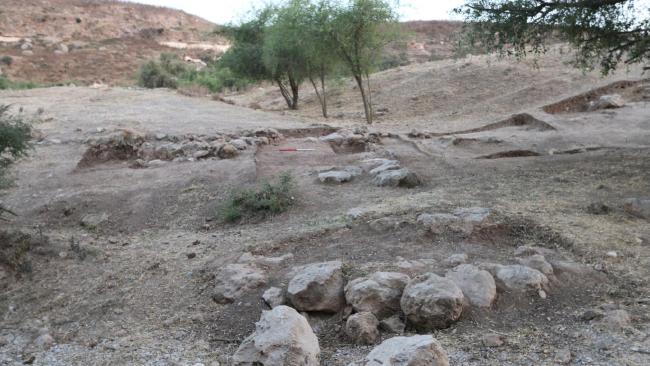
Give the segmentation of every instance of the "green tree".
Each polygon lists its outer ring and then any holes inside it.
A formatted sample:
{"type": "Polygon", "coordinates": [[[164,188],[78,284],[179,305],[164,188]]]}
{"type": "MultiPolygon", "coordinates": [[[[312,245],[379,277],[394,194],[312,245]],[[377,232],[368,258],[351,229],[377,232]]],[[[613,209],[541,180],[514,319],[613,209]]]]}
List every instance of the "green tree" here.
{"type": "Polygon", "coordinates": [[[457,13],[462,14],[468,22],[469,28],[466,33],[466,44],[483,47],[489,52],[495,51],[503,55],[525,56],[529,53],[539,54],[545,52],[547,40],[557,37],[572,44],[576,49],[576,66],[586,69],[600,68],[604,75],[615,69],[623,62],[627,64],[647,63],[650,58],[650,9],[639,9],[632,0],[519,0],[515,1],[495,0],[469,0],[463,7],[456,9],[457,13]]]}
{"type": "Polygon", "coordinates": [[[393,5],[386,0],[350,0],[345,3],[334,3],[333,18],[329,25],[329,33],[333,44],[355,80],[361,94],[366,120],[370,125],[373,121],[372,94],[370,84],[370,74],[376,68],[381,53],[388,44],[398,38],[398,30],[397,15],[393,5]]]}
{"type": "Polygon", "coordinates": [[[307,49],[310,41],[305,37],[308,28],[309,0],[292,0],[283,6],[275,7],[275,15],[272,22],[265,30],[263,52],[263,61],[266,68],[270,73],[272,79],[278,86],[287,104],[290,109],[297,109],[299,100],[299,89],[307,75],[307,49]]]}

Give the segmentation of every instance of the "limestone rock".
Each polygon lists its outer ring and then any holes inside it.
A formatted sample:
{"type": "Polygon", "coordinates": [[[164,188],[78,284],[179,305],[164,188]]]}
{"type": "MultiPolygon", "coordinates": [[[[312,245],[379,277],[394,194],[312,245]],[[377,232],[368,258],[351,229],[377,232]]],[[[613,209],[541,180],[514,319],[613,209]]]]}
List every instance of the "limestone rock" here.
{"type": "Polygon", "coordinates": [[[298,273],[293,277],[289,283],[288,290],[288,298],[295,308],[301,311],[310,311],[337,312],[345,305],[344,290],[345,281],[343,276],[342,265],[341,261],[330,261],[332,262],[316,263],[307,265],[299,269],[298,273]]]}
{"type": "Polygon", "coordinates": [[[468,264],[463,264],[447,272],[446,277],[452,280],[462,291],[464,295],[468,300],[471,305],[479,307],[491,307],[495,300],[497,295],[495,281],[491,274],[485,270],[481,270],[475,266],[468,264]]]}
{"type": "Polygon", "coordinates": [[[220,147],[217,153],[218,157],[222,159],[227,159],[234,158],[238,153],[238,149],[234,146],[231,144],[227,143],[220,147]]]}
{"type": "Polygon", "coordinates": [[[378,329],[379,323],[376,317],[371,312],[362,312],[351,315],[346,322],[345,330],[346,334],[355,344],[368,345],[375,344],[379,339],[379,331],[378,329]]]}
{"type": "Polygon", "coordinates": [[[344,136],[336,132],[331,134],[324,136],[320,138],[320,141],[338,145],[342,144],[345,140],[344,136]]]}
{"type": "Polygon", "coordinates": [[[603,325],[610,329],[615,330],[622,329],[628,327],[631,323],[631,318],[628,312],[624,310],[612,310],[607,312],[601,321],[603,325]]]}
{"type": "Polygon", "coordinates": [[[532,256],[518,259],[519,264],[535,269],[539,271],[548,277],[553,275],[554,271],[552,265],[546,261],[545,257],[541,255],[534,255],[532,256]]]}
{"type": "Polygon", "coordinates": [[[332,184],[340,184],[345,183],[351,181],[353,177],[351,173],[344,171],[340,171],[335,170],[319,173],[318,178],[321,183],[332,184]]]}
{"type": "Polygon", "coordinates": [[[306,319],[292,308],[285,306],[279,306],[263,313],[259,322],[256,323],[256,329],[254,333],[244,340],[232,358],[233,366],[251,366],[255,365],[274,366],[319,366],[320,351],[318,340],[306,319]]]}
{"type": "Polygon", "coordinates": [[[618,94],[613,94],[611,95],[604,95],[599,98],[595,101],[589,102],[588,110],[592,111],[604,109],[613,109],[625,107],[626,103],[622,96],[618,94]]]}
{"type": "Polygon", "coordinates": [[[109,215],[105,213],[101,213],[99,214],[88,214],[82,217],[81,222],[80,222],[83,227],[89,228],[91,229],[96,228],[108,220],[109,216],[109,215]]]}
{"type": "Polygon", "coordinates": [[[413,279],[405,288],[400,302],[402,310],[410,323],[414,325],[417,329],[426,330],[433,330],[446,328],[459,319],[462,313],[465,300],[462,290],[450,279],[444,278],[432,273],[427,273],[413,279]]]}
{"type": "Polygon", "coordinates": [[[520,265],[510,265],[506,266],[501,266],[496,272],[496,277],[505,288],[509,290],[522,291],[533,291],[538,292],[544,290],[548,284],[548,279],[544,274],[537,270],[532,268],[520,265]]]}
{"type": "Polygon", "coordinates": [[[455,267],[460,265],[462,264],[466,264],[469,259],[469,256],[465,253],[460,253],[458,254],[454,254],[450,256],[445,260],[445,264],[455,267]]]}
{"type": "Polygon", "coordinates": [[[230,264],[225,267],[217,274],[215,290],[212,297],[215,302],[222,304],[230,303],[248,291],[254,289],[264,286],[267,282],[266,273],[258,267],[248,264],[237,263],[235,264],[230,264]]]}
{"type": "Polygon", "coordinates": [[[465,222],[470,224],[477,225],[482,223],[490,216],[491,210],[487,208],[479,207],[472,207],[468,208],[461,208],[457,209],[452,213],[456,216],[460,218],[465,222]]]}
{"type": "Polygon", "coordinates": [[[413,188],[421,185],[421,180],[416,174],[405,168],[394,170],[388,170],[381,173],[377,174],[373,180],[373,182],[376,186],[383,187],[398,187],[413,188]]]}
{"type": "Polygon", "coordinates": [[[375,315],[379,319],[383,319],[399,312],[400,308],[400,300],[404,289],[410,280],[409,276],[401,273],[385,272],[377,272],[369,277],[359,278],[352,281],[345,287],[345,296],[348,303],[358,312],[369,312],[375,315]]]}
{"type": "Polygon", "coordinates": [[[430,335],[418,335],[410,337],[396,337],[388,339],[373,349],[361,363],[355,365],[374,366],[449,366],[448,356],[439,343],[430,335]]]}
{"type": "Polygon", "coordinates": [[[271,287],[263,293],[262,298],[265,302],[268,305],[272,308],[285,304],[285,295],[283,290],[279,288],[275,287],[271,287]]]}

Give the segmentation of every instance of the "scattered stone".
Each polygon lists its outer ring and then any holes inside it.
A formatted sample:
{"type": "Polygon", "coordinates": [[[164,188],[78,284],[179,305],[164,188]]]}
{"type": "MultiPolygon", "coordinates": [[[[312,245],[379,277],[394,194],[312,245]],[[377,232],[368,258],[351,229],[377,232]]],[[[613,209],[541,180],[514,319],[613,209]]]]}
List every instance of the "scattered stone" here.
{"type": "Polygon", "coordinates": [[[611,208],[607,205],[601,202],[594,202],[587,206],[586,211],[591,214],[596,215],[605,215],[611,212],[611,208]]]}
{"type": "Polygon", "coordinates": [[[346,166],[342,169],[346,172],[350,174],[351,174],[352,178],[360,176],[363,174],[363,169],[357,166],[346,166]]]}
{"type": "Polygon", "coordinates": [[[195,152],[194,152],[192,156],[196,159],[201,159],[206,158],[210,156],[210,151],[208,150],[199,150],[195,152]]]}
{"type": "Polygon", "coordinates": [[[246,292],[266,285],[267,279],[265,272],[257,267],[250,264],[236,263],[238,264],[230,264],[225,267],[217,274],[215,290],[212,297],[215,302],[222,304],[226,304],[232,302],[246,292]]]}
{"type": "Polygon", "coordinates": [[[376,167],[369,171],[370,176],[371,175],[376,176],[382,173],[393,170],[397,170],[401,169],[400,163],[398,161],[394,160],[386,160],[384,163],[377,167],[376,167]]]}
{"type": "Polygon", "coordinates": [[[351,315],[347,320],[345,330],[346,335],[356,344],[365,345],[376,344],[380,337],[378,328],[379,323],[376,317],[371,312],[361,312],[351,315]]]}
{"type": "Polygon", "coordinates": [[[460,208],[456,209],[453,213],[455,216],[459,217],[466,223],[474,225],[482,224],[489,216],[491,212],[490,208],[476,207],[471,207],[469,208],[460,208]]]}
{"type": "Polygon", "coordinates": [[[613,259],[618,258],[618,253],[615,251],[609,251],[606,253],[606,257],[611,258],[613,259]]]}
{"type": "Polygon", "coordinates": [[[650,219],[650,200],[649,196],[644,198],[634,198],[626,199],[623,203],[623,207],[626,212],[632,215],[637,217],[646,219],[650,219]]]}
{"type": "Polygon", "coordinates": [[[413,188],[421,185],[421,180],[416,174],[405,168],[395,170],[388,170],[381,173],[377,174],[373,180],[373,182],[376,186],[383,187],[396,187],[413,188]]]}
{"type": "Polygon", "coordinates": [[[430,231],[435,234],[442,234],[449,231],[454,232],[464,232],[464,227],[460,221],[459,217],[451,214],[441,213],[435,213],[433,214],[422,214],[418,216],[417,221],[426,228],[430,231]]]}
{"type": "Polygon", "coordinates": [[[391,160],[382,158],[375,158],[371,159],[368,159],[361,161],[361,166],[363,170],[367,172],[371,172],[372,170],[381,166],[388,166],[395,165],[399,166],[399,162],[395,160],[391,160]]]}
{"type": "Polygon", "coordinates": [[[192,252],[190,253],[188,253],[187,256],[188,259],[192,259],[196,258],[197,254],[196,256],[196,253],[192,252]]]}
{"type": "Polygon", "coordinates": [[[93,229],[98,227],[109,219],[109,215],[105,213],[101,213],[99,214],[88,214],[82,217],[81,221],[80,222],[81,225],[86,228],[93,229]]]}
{"type": "Polygon", "coordinates": [[[381,320],[379,324],[379,328],[384,331],[391,333],[398,334],[403,334],[405,330],[405,324],[398,315],[394,315],[394,316],[381,320]]]}
{"type": "Polygon", "coordinates": [[[34,341],[34,345],[39,348],[44,350],[48,350],[50,348],[55,344],[55,340],[54,339],[50,334],[46,333],[38,336],[34,341]]]}
{"type": "Polygon", "coordinates": [[[555,362],[562,365],[565,365],[570,363],[572,359],[572,354],[570,350],[568,349],[561,349],[556,352],[555,358],[555,362]]]}
{"type": "Polygon", "coordinates": [[[592,277],[596,275],[596,272],[591,267],[581,264],[569,261],[552,261],[551,264],[553,268],[555,273],[559,275],[562,274],[578,275],[582,276],[589,275],[592,277]]]}
{"type": "Polygon", "coordinates": [[[548,279],[544,274],[537,270],[532,268],[520,265],[510,265],[506,266],[503,266],[496,271],[496,277],[505,288],[509,290],[522,291],[531,291],[538,292],[544,290],[548,284],[548,279]]]}
{"type": "Polygon", "coordinates": [[[391,338],[383,342],[369,353],[364,360],[356,365],[371,366],[449,366],[448,356],[440,344],[430,335],[418,335],[410,337],[397,337],[391,338]]]}
{"type": "Polygon", "coordinates": [[[400,302],[402,310],[410,323],[414,325],[417,329],[426,330],[433,330],[446,328],[459,319],[462,313],[465,300],[462,290],[450,279],[444,278],[432,273],[427,273],[413,279],[405,288],[400,302]]]}
{"type": "Polygon", "coordinates": [[[492,333],[486,335],[482,338],[482,342],[485,347],[487,347],[494,348],[503,346],[505,343],[505,338],[501,335],[492,333]]]}
{"type": "Polygon", "coordinates": [[[343,264],[338,260],[329,262],[310,264],[300,268],[298,272],[291,280],[288,287],[288,298],[295,308],[301,311],[311,311],[336,312],[345,306],[344,289],[345,282],[342,269],[343,264]]]}
{"type": "Polygon", "coordinates": [[[367,211],[367,210],[360,208],[353,208],[349,210],[348,209],[347,215],[350,219],[355,220],[361,217],[368,212],[367,211]]]}
{"type": "Polygon", "coordinates": [[[398,257],[395,265],[398,268],[399,272],[407,274],[410,276],[415,276],[423,274],[429,272],[437,265],[437,261],[433,259],[406,260],[402,258],[398,257]]]}
{"type": "Polygon", "coordinates": [[[285,304],[285,295],[283,290],[279,288],[275,287],[271,287],[263,293],[262,298],[265,302],[268,305],[272,308],[285,304]]]}
{"type": "Polygon", "coordinates": [[[581,320],[586,321],[599,320],[603,319],[605,315],[604,312],[598,309],[588,309],[580,316],[581,320]]]}
{"type": "Polygon", "coordinates": [[[611,95],[604,95],[595,101],[590,102],[588,108],[589,111],[594,111],[604,109],[615,109],[625,107],[626,103],[622,96],[618,94],[613,94],[611,95]]]}
{"type": "Polygon", "coordinates": [[[496,298],[497,294],[495,281],[490,273],[475,266],[468,264],[463,264],[447,272],[445,276],[454,282],[462,291],[464,295],[468,300],[471,305],[479,307],[491,307],[496,298]]]}
{"type": "Polygon", "coordinates": [[[409,276],[401,273],[387,272],[377,272],[369,277],[359,278],[352,281],[345,287],[345,296],[348,303],[358,312],[369,312],[375,315],[379,319],[383,319],[391,316],[399,312],[400,308],[400,300],[404,289],[410,280],[409,276]]]}
{"type": "Polygon", "coordinates": [[[530,246],[520,246],[515,249],[514,254],[517,257],[523,256],[544,255],[544,250],[543,252],[542,248],[530,246]]]}
{"type": "Polygon", "coordinates": [[[410,225],[409,221],[399,217],[388,216],[376,219],[369,222],[368,224],[373,231],[380,233],[384,233],[396,230],[410,225]]]}
{"type": "Polygon", "coordinates": [[[224,144],[224,145],[220,147],[217,153],[217,156],[222,159],[230,159],[235,157],[238,153],[238,149],[234,146],[231,144],[224,144]]]}
{"type": "Polygon", "coordinates": [[[292,253],[288,253],[279,257],[266,257],[257,255],[247,252],[242,255],[238,260],[238,263],[246,263],[269,268],[279,268],[284,266],[294,258],[294,256],[292,253]]]}
{"type": "Polygon", "coordinates": [[[272,310],[263,312],[260,321],[256,323],[256,331],[244,340],[232,358],[233,365],[238,366],[262,365],[269,366],[283,366],[287,365],[306,366],[320,366],[320,349],[317,338],[306,319],[292,308],[285,306],[278,306],[272,310]]]}
{"type": "Polygon", "coordinates": [[[235,140],[231,140],[229,143],[233,146],[238,150],[246,150],[248,146],[248,145],[244,140],[240,139],[233,139],[235,140]]]}
{"type": "Polygon", "coordinates": [[[614,330],[622,329],[630,326],[631,322],[631,318],[628,312],[624,310],[613,310],[607,312],[601,321],[602,324],[611,329],[614,330]]]}
{"type": "Polygon", "coordinates": [[[340,145],[345,141],[345,137],[344,136],[336,132],[322,137],[321,136],[320,141],[325,142],[332,144],[340,145]]]}
{"type": "Polygon", "coordinates": [[[462,253],[458,254],[454,254],[450,256],[446,259],[445,264],[455,267],[465,263],[469,260],[469,256],[465,253],[462,253]]]}
{"type": "Polygon", "coordinates": [[[332,184],[340,184],[348,182],[352,180],[353,176],[349,172],[343,171],[339,171],[333,170],[335,171],[330,171],[319,173],[318,178],[321,183],[332,184]]]}
{"type": "Polygon", "coordinates": [[[529,267],[535,269],[539,271],[548,277],[554,275],[554,270],[551,264],[547,262],[543,255],[534,255],[529,257],[523,258],[518,258],[517,260],[521,265],[529,267]]]}

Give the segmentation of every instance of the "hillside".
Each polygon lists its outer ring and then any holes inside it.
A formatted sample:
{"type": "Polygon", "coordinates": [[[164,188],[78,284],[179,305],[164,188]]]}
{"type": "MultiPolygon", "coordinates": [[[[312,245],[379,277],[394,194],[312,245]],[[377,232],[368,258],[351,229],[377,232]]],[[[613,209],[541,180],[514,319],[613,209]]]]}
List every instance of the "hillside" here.
{"type": "Polygon", "coordinates": [[[5,0],[0,11],[0,56],[9,56],[12,60],[11,65],[1,64],[2,72],[12,78],[43,83],[64,83],[71,82],[85,84],[100,82],[115,84],[131,84],[139,64],[163,52],[172,52],[196,58],[202,56],[218,56],[227,46],[226,39],[211,34],[216,25],[198,17],[173,9],[115,1],[71,0],[5,0]]]}

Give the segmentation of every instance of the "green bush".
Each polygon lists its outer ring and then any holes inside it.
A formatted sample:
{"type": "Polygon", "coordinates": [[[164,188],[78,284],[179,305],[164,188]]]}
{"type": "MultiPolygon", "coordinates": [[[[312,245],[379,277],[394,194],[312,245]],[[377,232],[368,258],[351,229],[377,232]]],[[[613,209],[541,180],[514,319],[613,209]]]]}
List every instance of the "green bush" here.
{"type": "Polygon", "coordinates": [[[170,88],[174,89],[178,86],[177,77],[163,68],[161,64],[155,61],[150,61],[141,66],[138,75],[138,85],[148,88],[170,88]]]}
{"type": "Polygon", "coordinates": [[[5,55],[0,58],[0,64],[3,64],[7,66],[11,66],[13,63],[13,59],[11,56],[5,55]]]}
{"type": "Polygon", "coordinates": [[[31,89],[39,87],[39,85],[35,83],[27,81],[13,81],[9,79],[5,76],[0,76],[0,90],[15,89],[31,89]]]}
{"type": "Polygon", "coordinates": [[[9,184],[5,177],[6,170],[15,160],[26,155],[31,146],[29,142],[31,135],[31,131],[30,126],[23,122],[22,118],[9,114],[9,105],[0,105],[0,187],[9,184]]]}
{"type": "Polygon", "coordinates": [[[294,202],[294,198],[292,194],[294,189],[293,177],[288,173],[283,173],[275,183],[267,182],[257,189],[253,190],[244,190],[233,193],[226,203],[219,210],[218,216],[223,220],[227,222],[235,222],[245,219],[263,219],[269,216],[281,213],[287,210],[294,202]]]}

